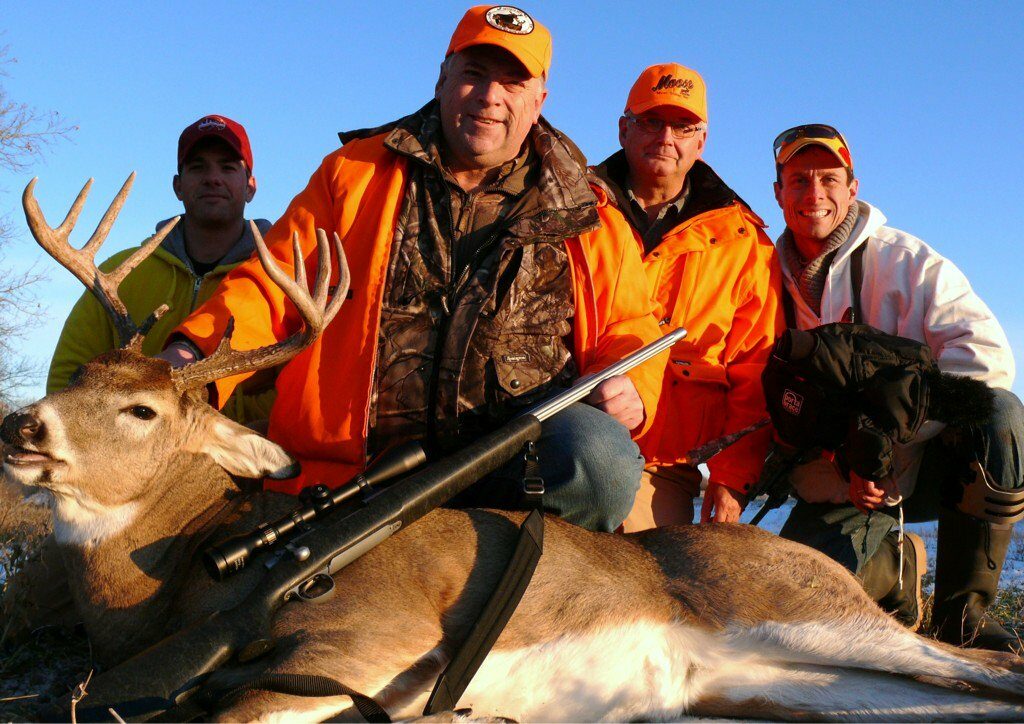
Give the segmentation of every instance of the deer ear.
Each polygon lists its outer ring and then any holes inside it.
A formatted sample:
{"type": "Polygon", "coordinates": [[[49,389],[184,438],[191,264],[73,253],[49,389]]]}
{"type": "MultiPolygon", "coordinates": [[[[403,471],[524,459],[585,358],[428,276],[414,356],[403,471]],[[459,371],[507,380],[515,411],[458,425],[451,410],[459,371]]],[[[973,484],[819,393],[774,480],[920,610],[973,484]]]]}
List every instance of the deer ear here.
{"type": "Polygon", "coordinates": [[[276,479],[292,478],[299,473],[299,464],[278,445],[247,428],[222,417],[210,426],[209,434],[205,437],[200,451],[212,457],[220,466],[233,475],[249,478],[257,478],[268,477],[276,479]]]}

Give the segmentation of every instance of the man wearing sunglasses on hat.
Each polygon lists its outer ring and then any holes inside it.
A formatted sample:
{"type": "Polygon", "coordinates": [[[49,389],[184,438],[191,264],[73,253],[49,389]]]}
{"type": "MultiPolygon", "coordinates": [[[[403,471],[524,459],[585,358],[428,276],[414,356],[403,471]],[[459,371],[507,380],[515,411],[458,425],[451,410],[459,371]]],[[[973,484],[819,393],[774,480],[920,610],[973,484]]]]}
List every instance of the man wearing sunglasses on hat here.
{"type": "Polygon", "coordinates": [[[925,566],[923,545],[908,534],[900,545],[898,534],[901,510],[907,521],[939,520],[932,626],[938,638],[949,643],[1001,650],[1019,650],[1020,640],[984,613],[994,599],[1018,510],[1023,510],[1024,408],[1010,391],[1015,365],[1007,338],[993,315],[954,264],[915,237],[886,225],[883,213],[859,198],[850,147],[838,130],[820,123],[795,127],[777,136],[774,147],[777,176],[775,193],[787,226],[777,243],[784,276],[786,318],[789,326],[805,330],[835,322],[855,322],[929,345],[942,371],[983,381],[995,391],[995,412],[986,424],[947,427],[927,420],[911,444],[894,446],[890,476],[868,481],[850,470],[847,481],[835,466],[811,462],[793,473],[799,498],[781,534],[822,550],[858,574],[870,595],[912,628],[921,621],[920,578],[925,566]],[[816,495],[830,488],[835,495],[816,495]]]}
{"type": "MultiPolygon", "coordinates": [[[[685,458],[688,451],[726,433],[738,431],[766,416],[759,376],[782,321],[779,313],[780,277],[773,247],[763,230],[764,224],[701,158],[706,143],[708,118],[705,83],[697,71],[671,62],[647,67],[633,85],[618,125],[621,149],[592,171],[633,227],[663,333],[685,326],[689,336],[673,347],[654,421],[639,441],[647,464],[635,505],[623,526],[627,533],[657,526],[694,522],[693,499],[700,494],[701,472],[685,458]]],[[[738,521],[750,485],[757,480],[770,440],[770,431],[761,429],[728,448],[709,462],[710,477],[700,520],[738,521]]]]}

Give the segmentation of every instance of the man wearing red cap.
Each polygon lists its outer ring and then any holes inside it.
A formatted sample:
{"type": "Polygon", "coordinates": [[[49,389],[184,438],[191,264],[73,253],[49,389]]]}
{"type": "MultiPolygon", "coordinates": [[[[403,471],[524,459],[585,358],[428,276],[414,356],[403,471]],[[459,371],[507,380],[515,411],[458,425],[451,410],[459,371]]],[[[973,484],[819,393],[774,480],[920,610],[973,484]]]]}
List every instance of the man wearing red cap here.
{"type": "MultiPolygon", "coordinates": [[[[688,451],[726,433],[737,432],[766,417],[759,377],[781,323],[778,308],[780,285],[777,262],[763,223],[701,158],[706,143],[708,119],[705,84],[700,74],[676,63],[648,67],[631,88],[619,126],[620,149],[593,171],[634,229],[662,329],[665,333],[684,326],[688,337],[673,347],[653,424],[639,440],[647,465],[636,503],[623,528],[628,532],[693,521],[693,499],[699,494],[702,474],[686,457],[688,451]]],[[[771,436],[767,429],[746,436],[709,461],[710,476],[701,521],[737,522],[751,485],[757,481],[771,436]]]]}
{"type": "MultiPolygon", "coordinates": [[[[823,551],[859,575],[869,594],[908,626],[917,627],[922,620],[921,583],[925,567],[924,544],[913,534],[899,535],[902,521],[939,520],[932,624],[935,637],[953,644],[1020,652],[1021,641],[984,612],[995,596],[1016,520],[1024,516],[1024,407],[1011,391],[1015,366],[1009,343],[997,320],[956,266],[917,238],[888,226],[881,211],[860,199],[849,145],[839,130],[824,124],[803,124],[780,133],[774,145],[777,180],[774,190],[787,226],[777,242],[784,276],[787,325],[806,331],[827,323],[854,322],[928,345],[941,371],[984,381],[994,392],[994,409],[986,422],[959,422],[944,428],[937,420],[926,420],[909,443],[882,447],[860,463],[879,471],[875,480],[860,477],[849,463],[854,432],[838,450],[840,464],[818,458],[797,468],[791,477],[799,499],[780,534],[823,551]]],[[[873,418],[896,418],[906,410],[886,411],[894,396],[890,389],[881,401],[866,384],[849,404],[873,411],[873,418]]],[[[923,399],[936,401],[941,391],[931,387],[923,399]]],[[[858,335],[873,334],[860,326],[858,335]]]]}
{"type": "MultiPolygon", "coordinates": [[[[145,338],[142,352],[152,355],[161,351],[170,332],[213,293],[225,274],[253,254],[254,244],[249,223],[244,218],[244,208],[256,192],[252,152],[246,130],[235,121],[220,115],[207,115],[185,128],[178,141],[177,172],[172,181],[175,194],[186,212],[162,244],[125,279],[118,291],[133,319],[142,320],[163,303],[171,307],[145,338]]],[[[119,346],[119,338],[112,319],[92,294],[87,292],[79,299],[66,321],[52,359],[46,388],[48,393],[64,388],[78,367],[102,353],[119,346]]],[[[226,402],[224,413],[241,423],[267,419],[274,396],[271,376],[262,376],[243,387],[226,402]]],[[[117,253],[100,267],[106,272],[133,254],[136,247],[117,253]]],[[[265,232],[271,225],[266,219],[257,219],[257,226],[265,232]]],[[[171,219],[157,223],[158,232],[171,219]]]]}
{"type": "MultiPolygon", "coordinates": [[[[290,238],[297,231],[306,255],[315,253],[314,228],[340,234],[351,269],[352,287],[343,310],[310,350],[288,363],[278,380],[278,395],[268,435],[301,460],[302,474],[289,481],[267,481],[268,487],[294,493],[313,483],[340,484],[364,467],[368,456],[397,440],[424,439],[429,447],[447,452],[494,428],[585,374],[601,369],[659,336],[631,232],[622,218],[586,181],[583,159],[574,145],[541,117],[552,43],[547,29],[521,9],[505,5],[471,7],[454,30],[431,101],[414,114],[377,128],[340,134],[344,147],[329,155],[266,238],[279,260],[290,260],[290,238]]],[[[629,433],[646,429],[660,382],[662,358],[603,383],[588,399],[547,422],[538,448],[547,509],[577,524],[600,530],[615,530],[631,507],[643,463],[629,433]]],[[[198,354],[211,354],[232,315],[237,321],[232,342],[236,348],[254,348],[286,337],[302,322],[257,263],[246,263],[229,275],[222,289],[179,328],[198,354]]],[[[517,460],[465,493],[460,503],[507,507],[520,505],[523,461],[517,460]]],[[[186,344],[174,345],[165,354],[176,363],[191,357],[186,344]]],[[[217,382],[217,399],[225,399],[238,379],[217,382]]]]}
{"type": "MultiPolygon", "coordinates": [[[[142,352],[152,355],[160,351],[171,331],[214,291],[225,275],[253,253],[255,245],[249,224],[243,217],[244,207],[257,191],[250,143],[243,126],[221,115],[207,115],[185,128],[179,138],[174,189],[186,212],[161,245],[123,280],[118,293],[134,320],[142,320],[163,303],[170,308],[145,337],[142,352]]],[[[27,564],[8,584],[0,614],[5,629],[0,634],[12,642],[37,626],[76,621],[59,550],[51,538],[42,544],[37,559],[27,564]]],[[[81,365],[121,344],[111,317],[88,291],[77,302],[64,325],[50,366],[47,393],[62,389],[81,365]]],[[[272,374],[250,380],[229,398],[222,412],[240,422],[265,424],[275,396],[272,374]]],[[[129,257],[138,246],[115,254],[100,267],[107,272],[129,257]]],[[[266,219],[257,219],[256,225],[265,232],[271,225],[266,219]]],[[[157,230],[173,220],[158,222],[157,230]]]]}

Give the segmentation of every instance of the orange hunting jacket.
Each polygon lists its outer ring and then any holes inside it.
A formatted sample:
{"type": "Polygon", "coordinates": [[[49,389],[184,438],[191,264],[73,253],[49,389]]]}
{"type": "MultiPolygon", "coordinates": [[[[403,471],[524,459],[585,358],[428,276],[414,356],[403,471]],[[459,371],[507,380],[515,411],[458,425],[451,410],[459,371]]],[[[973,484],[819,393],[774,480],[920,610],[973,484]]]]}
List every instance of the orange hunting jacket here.
{"type": "MultiPolygon", "coordinates": [[[[394,227],[405,191],[409,161],[385,147],[383,134],[351,141],[327,157],[265,238],[280,267],[292,274],[290,237],[298,231],[310,281],[315,277],[315,227],[340,234],[353,279],[348,299],[323,336],[284,367],[277,379],[278,398],[271,414],[268,436],[298,459],[303,469],[298,478],[282,481],[266,480],[266,488],[292,493],[319,482],[335,487],[363,469],[365,464],[368,409],[376,354],[380,309],[394,227]]],[[[576,307],[573,351],[581,375],[596,372],[660,336],[631,228],[600,190],[596,192],[601,228],[565,241],[571,262],[576,307]]],[[[301,325],[294,307],[265,273],[255,257],[232,271],[211,298],[177,329],[209,356],[221,339],[229,317],[236,318],[232,348],[249,349],[281,341],[301,325]]],[[[629,372],[648,412],[654,411],[667,355],[662,355],[629,372]]],[[[217,381],[217,401],[225,401],[245,374],[217,381]]],[[[652,417],[649,413],[634,435],[644,432],[652,417]]]]}
{"type": "MultiPolygon", "coordinates": [[[[655,314],[664,333],[684,326],[689,334],[672,348],[654,421],[637,441],[648,464],[669,465],[686,462],[686,452],[724,434],[731,433],[767,417],[760,377],[776,337],[784,327],[781,311],[781,269],[772,243],[764,232],[765,223],[738,198],[705,163],[698,161],[691,171],[691,198],[703,192],[707,209],[673,227],[642,260],[655,305],[655,314]]],[[[764,428],[731,445],[708,462],[710,480],[744,493],[758,479],[771,438],[770,428],[764,428]]],[[[616,203],[625,203],[620,189],[612,180],[616,162],[625,163],[620,152],[593,171],[616,203]]],[[[636,239],[642,254],[644,245],[636,239]]]]}

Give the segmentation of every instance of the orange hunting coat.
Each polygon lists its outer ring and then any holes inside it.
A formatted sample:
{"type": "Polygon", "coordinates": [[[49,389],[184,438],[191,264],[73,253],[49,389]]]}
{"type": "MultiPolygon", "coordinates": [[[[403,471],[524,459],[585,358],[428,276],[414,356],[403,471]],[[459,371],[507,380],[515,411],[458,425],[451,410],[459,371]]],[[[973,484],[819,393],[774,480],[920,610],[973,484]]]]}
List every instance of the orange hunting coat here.
{"type": "MultiPolygon", "coordinates": [[[[674,228],[643,260],[656,305],[656,312],[666,333],[682,326],[689,330],[686,338],[673,346],[654,422],[638,441],[648,464],[667,465],[684,462],[688,450],[767,417],[760,377],[782,323],[779,307],[781,277],[773,246],[762,230],[763,222],[739,201],[729,206],[702,214],[674,228]]],[[[763,428],[732,445],[708,461],[710,480],[744,493],[758,479],[771,438],[770,428],[763,428]]]]}
{"type": "MultiPolygon", "coordinates": [[[[267,488],[293,493],[318,482],[336,487],[365,466],[368,410],[376,358],[380,310],[394,228],[406,187],[409,161],[385,147],[383,134],[351,141],[327,157],[266,238],[275,259],[291,275],[291,235],[298,232],[310,280],[315,277],[315,228],[340,235],[351,271],[352,283],[348,300],[320,339],[286,365],[277,378],[278,399],[271,413],[268,436],[298,459],[303,469],[298,478],[282,481],[266,480],[267,488]]],[[[567,240],[575,298],[573,353],[582,376],[599,370],[660,336],[637,249],[629,226],[600,190],[595,189],[601,228],[567,240]]],[[[177,329],[208,355],[213,353],[231,316],[236,319],[232,348],[247,349],[272,344],[294,332],[301,323],[292,305],[254,258],[229,273],[215,295],[177,329]]],[[[648,412],[654,411],[667,356],[662,355],[629,372],[648,412]]],[[[224,401],[247,375],[239,375],[216,382],[217,401],[224,401]]],[[[653,415],[649,414],[633,434],[643,433],[653,415]]]]}
{"type": "MultiPolygon", "coordinates": [[[[655,313],[664,334],[684,326],[689,334],[672,348],[654,421],[637,441],[648,464],[666,466],[686,462],[686,452],[725,434],[735,432],[768,416],[760,378],[772,346],[784,326],[781,308],[781,268],[773,245],[764,231],[764,222],[740,200],[705,163],[698,161],[691,172],[692,193],[705,209],[664,234],[659,244],[644,256],[643,264],[655,305],[655,313]]],[[[710,479],[744,494],[758,478],[771,440],[770,428],[763,428],[728,447],[708,462],[710,479]]],[[[596,179],[616,203],[626,203],[621,189],[615,182],[615,169],[625,163],[621,150],[594,170],[596,179]]],[[[635,240],[642,254],[642,242],[635,240]]]]}

